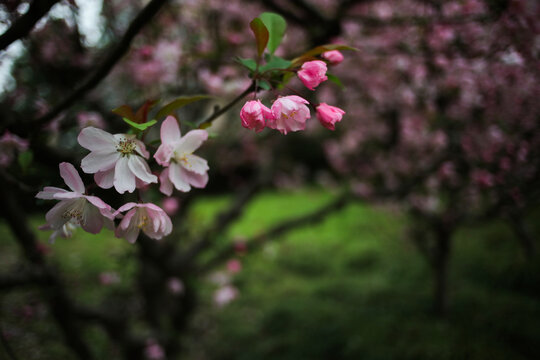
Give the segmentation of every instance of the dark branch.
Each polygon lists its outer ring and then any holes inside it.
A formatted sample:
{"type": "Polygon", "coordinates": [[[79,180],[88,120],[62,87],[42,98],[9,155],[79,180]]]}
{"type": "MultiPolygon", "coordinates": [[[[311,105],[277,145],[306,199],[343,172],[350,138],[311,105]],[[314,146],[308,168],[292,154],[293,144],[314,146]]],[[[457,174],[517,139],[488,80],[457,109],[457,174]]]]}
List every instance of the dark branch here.
{"type": "Polygon", "coordinates": [[[50,111],[43,116],[33,121],[35,125],[42,125],[47,123],[52,120],[62,112],[74,104],[80,98],[99,84],[109,73],[116,64],[124,55],[129,49],[132,41],[140,31],[158,12],[161,8],[169,0],[152,0],[136,17],[131,23],[119,43],[113,47],[107,56],[98,68],[78,86],[75,89],[72,93],[50,111]]]}
{"type": "MultiPolygon", "coordinates": [[[[254,237],[246,241],[246,245],[250,253],[260,248],[269,241],[299,228],[322,221],[326,217],[331,214],[344,208],[354,198],[349,194],[344,194],[337,197],[328,204],[313,212],[290,220],[287,220],[276,226],[275,226],[265,233],[254,237]]],[[[214,268],[234,255],[236,249],[231,245],[222,250],[196,270],[202,274],[214,268]]]]}
{"type": "Polygon", "coordinates": [[[26,37],[40,19],[47,14],[51,7],[60,0],[34,0],[27,12],[16,20],[0,37],[0,50],[6,49],[10,44],[19,39],[26,37]]]}

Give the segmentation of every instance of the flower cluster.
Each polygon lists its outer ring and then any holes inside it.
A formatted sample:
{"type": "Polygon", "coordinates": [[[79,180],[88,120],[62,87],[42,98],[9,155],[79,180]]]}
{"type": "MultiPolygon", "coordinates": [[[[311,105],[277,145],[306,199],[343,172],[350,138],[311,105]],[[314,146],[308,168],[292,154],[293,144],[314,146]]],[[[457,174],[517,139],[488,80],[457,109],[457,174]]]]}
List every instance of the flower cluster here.
{"type": "MultiPolygon", "coordinates": [[[[243,127],[260,132],[266,127],[277,130],[284,134],[305,129],[307,119],[311,117],[310,110],[307,105],[311,105],[308,100],[296,95],[279,97],[275,100],[270,108],[266,107],[259,99],[246,102],[241,110],[240,115],[243,127]]],[[[327,64],[321,60],[311,60],[303,63],[301,67],[297,72],[297,75],[300,80],[308,89],[313,90],[323,82],[327,80],[327,64]]],[[[314,107],[318,119],[323,126],[331,130],[335,130],[335,123],[341,121],[342,117],[345,113],[342,109],[322,103],[314,107]]],[[[337,65],[343,60],[343,56],[338,50],[333,50],[322,53],[322,58],[326,60],[332,65],[337,65]]]]}
{"type": "MultiPolygon", "coordinates": [[[[72,164],[60,163],[60,174],[71,191],[53,187],[46,187],[35,196],[40,199],[61,201],[46,214],[47,224],[39,228],[43,230],[54,230],[49,240],[53,241],[57,237],[70,237],[74,228],[81,227],[86,231],[95,234],[99,232],[104,225],[114,231],[117,237],[126,239],[130,242],[135,242],[141,230],[150,238],[158,240],[172,232],[172,222],[168,215],[159,207],[151,203],[126,203],[116,211],[96,196],[87,195],[85,187],[78,172],[72,164]],[[117,218],[122,219],[116,229],[113,220],[117,218]]],[[[150,155],[144,143],[133,134],[111,134],[95,127],[85,127],[78,136],[79,145],[91,151],[81,162],[81,168],[85,173],[94,174],[94,180],[98,186],[105,189],[113,188],[120,194],[134,192],[136,188],[141,188],[158,182],[158,176],[152,173],[147,162],[150,155]]],[[[161,126],[161,144],[154,155],[158,164],[164,167],[159,176],[161,192],[168,196],[172,195],[173,185],[177,190],[188,192],[192,186],[202,188],[206,186],[208,179],[207,173],[209,169],[207,161],[192,154],[208,137],[206,130],[192,130],[182,137],[177,120],[169,115],[161,126]]]]}

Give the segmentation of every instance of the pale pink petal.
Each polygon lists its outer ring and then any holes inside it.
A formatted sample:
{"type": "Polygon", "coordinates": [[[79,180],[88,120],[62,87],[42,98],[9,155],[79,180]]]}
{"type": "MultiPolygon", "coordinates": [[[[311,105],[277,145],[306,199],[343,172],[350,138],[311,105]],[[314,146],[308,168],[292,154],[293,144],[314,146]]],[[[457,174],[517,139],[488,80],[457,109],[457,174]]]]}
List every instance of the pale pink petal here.
{"type": "Polygon", "coordinates": [[[180,141],[181,137],[180,129],[177,120],[172,116],[168,116],[163,122],[161,126],[160,132],[162,144],[168,145],[172,145],[177,142],[180,141]]]}
{"type": "Polygon", "coordinates": [[[97,207],[102,215],[111,219],[111,220],[115,218],[113,214],[113,209],[101,199],[95,196],[85,196],[85,197],[93,206],[97,207]]]}
{"type": "Polygon", "coordinates": [[[188,132],[185,136],[181,138],[180,142],[178,142],[174,148],[178,154],[184,153],[188,153],[188,154],[193,152],[200,147],[203,142],[207,140],[209,134],[204,130],[193,130],[188,132]]]}
{"type": "Polygon", "coordinates": [[[170,145],[161,144],[158,148],[158,149],[154,155],[155,160],[156,159],[157,163],[163,166],[168,166],[171,158],[173,154],[173,149],[170,145]]]}
{"type": "Polygon", "coordinates": [[[95,234],[99,233],[103,225],[103,217],[99,211],[99,209],[92,205],[87,203],[84,208],[84,217],[81,223],[81,227],[86,231],[90,233],[95,234]]]}
{"type": "Polygon", "coordinates": [[[121,153],[117,151],[105,152],[93,151],[84,158],[83,158],[81,162],[81,166],[82,170],[86,173],[95,173],[99,171],[104,171],[112,169],[120,158],[121,157],[121,153]]]}
{"type": "Polygon", "coordinates": [[[161,219],[162,213],[164,214],[163,210],[159,209],[159,212],[154,209],[147,207],[146,212],[148,216],[148,217],[152,222],[152,229],[155,234],[159,231],[161,224],[161,219]]]}
{"type": "Polygon", "coordinates": [[[192,186],[198,188],[203,188],[207,185],[209,178],[207,173],[202,174],[198,174],[187,170],[186,169],[182,169],[183,173],[183,178],[192,186]]]}
{"type": "Polygon", "coordinates": [[[147,163],[143,159],[135,155],[131,155],[133,156],[129,156],[128,163],[129,168],[134,175],[141,180],[146,183],[157,183],[157,176],[151,174],[150,169],[147,163]]]}
{"type": "MultiPolygon", "coordinates": [[[[121,206],[114,214],[115,216],[122,212],[128,211],[128,210],[132,209],[132,208],[137,206],[138,204],[133,202],[129,202],[121,206]]],[[[126,218],[128,215],[130,214],[126,214],[126,218]]]]}
{"type": "Polygon", "coordinates": [[[104,218],[104,226],[108,229],[112,231],[116,230],[115,229],[114,223],[111,219],[107,218],[104,218]]]}
{"type": "Polygon", "coordinates": [[[132,219],[136,214],[138,210],[139,209],[133,209],[127,213],[121,221],[118,227],[118,229],[127,230],[131,225],[132,219]]]}
{"type": "Polygon", "coordinates": [[[134,150],[146,159],[148,159],[150,154],[149,153],[146,148],[145,144],[141,141],[137,139],[134,139],[135,145],[136,145],[134,150]]]}
{"type": "Polygon", "coordinates": [[[76,200],[63,200],[58,203],[46,213],[46,220],[48,224],[50,224],[51,228],[56,229],[66,223],[69,219],[63,217],[64,214],[71,206],[76,200]]]}
{"type": "Polygon", "coordinates": [[[108,189],[112,187],[114,183],[114,176],[115,170],[113,166],[112,168],[106,171],[100,171],[96,173],[95,172],[94,179],[95,181],[98,186],[104,189],[108,189]]]}
{"type": "Polygon", "coordinates": [[[192,172],[194,172],[198,174],[202,174],[206,173],[209,169],[208,165],[206,160],[198,156],[192,154],[186,155],[185,154],[186,160],[187,160],[185,165],[181,165],[188,170],[192,172]]]}
{"type": "Polygon", "coordinates": [[[172,195],[173,189],[173,185],[169,178],[169,169],[167,168],[161,172],[159,179],[160,181],[160,186],[159,191],[168,196],[172,195]]]}
{"type": "Polygon", "coordinates": [[[66,193],[68,191],[63,189],[55,187],[44,187],[43,191],[41,191],[35,196],[36,198],[48,200],[53,199],[56,194],[62,193],[66,193]]]}
{"type": "Polygon", "coordinates": [[[89,127],[82,129],[78,137],[78,141],[81,146],[89,150],[94,151],[114,151],[117,143],[114,136],[100,129],[92,127],[89,127]]]}
{"type": "Polygon", "coordinates": [[[116,164],[115,168],[114,181],[114,186],[116,190],[121,194],[127,191],[132,192],[136,189],[135,175],[130,171],[128,163],[128,158],[124,156],[120,158],[116,164]]]}
{"type": "Polygon", "coordinates": [[[81,178],[74,166],[72,164],[65,162],[59,163],[60,174],[66,184],[72,191],[82,194],[85,192],[85,188],[81,178]]]}
{"type": "Polygon", "coordinates": [[[191,187],[190,186],[184,178],[182,173],[181,168],[178,164],[174,163],[169,166],[169,178],[174,185],[176,189],[185,192],[189,191],[191,187]]]}
{"type": "Polygon", "coordinates": [[[81,194],[76,192],[66,192],[64,193],[58,193],[52,198],[54,199],[61,200],[70,199],[74,199],[83,197],[84,195],[81,194]]]}

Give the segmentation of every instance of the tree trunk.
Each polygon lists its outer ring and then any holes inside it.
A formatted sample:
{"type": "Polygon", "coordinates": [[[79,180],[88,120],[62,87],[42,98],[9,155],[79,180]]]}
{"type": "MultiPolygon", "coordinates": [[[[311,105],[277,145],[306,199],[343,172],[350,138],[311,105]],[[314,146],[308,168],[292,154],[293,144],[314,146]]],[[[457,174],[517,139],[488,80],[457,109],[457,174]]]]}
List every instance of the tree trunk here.
{"type": "Polygon", "coordinates": [[[434,284],[434,289],[433,308],[436,315],[442,317],[446,315],[448,311],[449,302],[448,285],[448,274],[451,249],[451,232],[445,226],[440,226],[436,229],[435,248],[433,262],[434,284]]]}

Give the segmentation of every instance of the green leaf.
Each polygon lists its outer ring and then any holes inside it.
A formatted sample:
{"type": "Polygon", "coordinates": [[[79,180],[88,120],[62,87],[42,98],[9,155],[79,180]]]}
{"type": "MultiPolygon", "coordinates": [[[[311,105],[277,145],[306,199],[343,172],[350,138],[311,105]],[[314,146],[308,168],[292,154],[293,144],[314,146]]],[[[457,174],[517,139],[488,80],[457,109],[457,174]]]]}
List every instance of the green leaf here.
{"type": "Polygon", "coordinates": [[[306,61],[313,60],[315,56],[317,56],[327,51],[336,50],[349,50],[358,51],[358,49],[346,45],[334,44],[328,44],[326,45],[318,46],[306,52],[300,56],[292,60],[293,66],[299,66],[306,61]]]}
{"type": "Polygon", "coordinates": [[[263,89],[266,90],[270,90],[271,88],[271,86],[269,82],[265,80],[262,80],[258,82],[258,86],[263,89]]]}
{"type": "Polygon", "coordinates": [[[33,160],[33,154],[31,150],[28,150],[23,152],[18,155],[18,162],[20,166],[23,171],[26,171],[32,162],[33,160]]]}
{"type": "Polygon", "coordinates": [[[269,33],[268,49],[272,55],[276,50],[280,44],[284,35],[286,28],[286,23],[285,19],[281,16],[277,14],[269,12],[264,12],[259,17],[262,21],[266,27],[269,33]]]}
{"type": "Polygon", "coordinates": [[[179,97],[165,106],[159,110],[156,116],[158,119],[166,116],[172,113],[178,109],[184,106],[194,102],[211,98],[211,96],[207,95],[194,95],[192,96],[185,96],[179,97]]]}
{"type": "Polygon", "coordinates": [[[328,78],[328,80],[334,83],[340,87],[342,89],[346,88],[345,87],[341,81],[338,77],[329,73],[326,74],[326,75],[328,78]]]}
{"type": "Polygon", "coordinates": [[[126,118],[123,118],[124,121],[128,124],[135,129],[140,130],[138,131],[143,131],[157,123],[157,119],[156,121],[155,119],[141,124],[136,123],[126,118]]]}
{"type": "Polygon", "coordinates": [[[262,20],[260,18],[256,18],[250,22],[250,27],[256,39],[257,51],[259,58],[263,53],[268,43],[269,39],[269,32],[262,20]]]}
{"type": "Polygon", "coordinates": [[[263,72],[276,69],[286,69],[290,66],[292,62],[290,61],[277,56],[271,56],[269,59],[268,63],[263,66],[262,65],[258,71],[263,72]]]}
{"type": "Polygon", "coordinates": [[[249,70],[254,71],[256,70],[257,65],[254,59],[245,59],[237,57],[236,60],[238,62],[249,70]]]}

